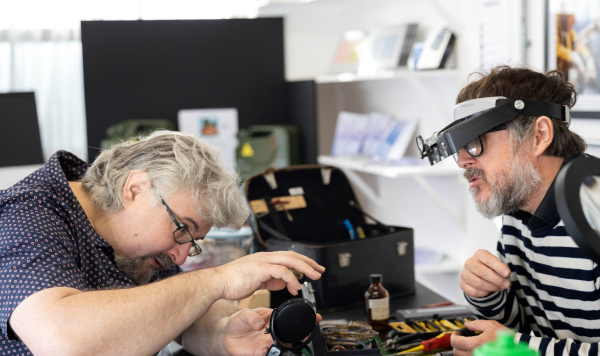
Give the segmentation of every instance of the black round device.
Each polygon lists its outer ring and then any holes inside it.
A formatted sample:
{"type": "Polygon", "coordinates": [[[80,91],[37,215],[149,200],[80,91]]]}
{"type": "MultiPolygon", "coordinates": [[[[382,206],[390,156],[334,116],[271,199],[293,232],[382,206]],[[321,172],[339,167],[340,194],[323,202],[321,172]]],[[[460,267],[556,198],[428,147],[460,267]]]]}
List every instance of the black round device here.
{"type": "Polygon", "coordinates": [[[267,356],[277,356],[281,355],[283,351],[301,351],[311,341],[318,326],[316,322],[316,308],[311,302],[303,298],[294,298],[285,302],[273,310],[270,320],[270,329],[266,329],[271,333],[274,342],[273,346],[269,349],[267,356]]]}
{"type": "Polygon", "coordinates": [[[566,230],[587,257],[600,264],[600,159],[590,156],[575,159],[563,167],[558,173],[555,184],[556,203],[559,214],[564,223],[566,230]]]}

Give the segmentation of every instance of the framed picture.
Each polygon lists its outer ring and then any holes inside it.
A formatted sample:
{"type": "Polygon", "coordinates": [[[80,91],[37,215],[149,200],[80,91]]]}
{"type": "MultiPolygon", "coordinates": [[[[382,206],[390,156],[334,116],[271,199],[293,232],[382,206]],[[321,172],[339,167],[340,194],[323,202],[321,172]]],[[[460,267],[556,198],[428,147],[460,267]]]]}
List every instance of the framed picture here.
{"type": "Polygon", "coordinates": [[[547,17],[546,22],[546,52],[547,70],[557,70],[563,73],[569,81],[573,84],[579,95],[577,102],[571,112],[572,118],[581,118],[600,119],[600,0],[546,0],[547,17]]]}

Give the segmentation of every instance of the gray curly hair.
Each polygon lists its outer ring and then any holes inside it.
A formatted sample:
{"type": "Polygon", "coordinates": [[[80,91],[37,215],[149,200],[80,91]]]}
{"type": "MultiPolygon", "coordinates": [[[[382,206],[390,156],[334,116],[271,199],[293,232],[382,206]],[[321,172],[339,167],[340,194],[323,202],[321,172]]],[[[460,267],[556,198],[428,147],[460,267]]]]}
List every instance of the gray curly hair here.
{"type": "MultiPolygon", "coordinates": [[[[194,136],[172,131],[157,131],[148,136],[139,138],[135,141],[119,143],[101,152],[82,178],[82,185],[92,196],[96,204],[107,212],[118,212],[123,206],[122,191],[130,173],[134,171],[145,171],[152,183],[159,189],[164,198],[174,193],[187,192],[193,200],[193,206],[204,221],[218,228],[226,227],[238,230],[247,218],[249,213],[247,205],[239,189],[237,176],[226,169],[218,151],[194,136]]],[[[159,204],[158,195],[155,203],[159,204]]]]}

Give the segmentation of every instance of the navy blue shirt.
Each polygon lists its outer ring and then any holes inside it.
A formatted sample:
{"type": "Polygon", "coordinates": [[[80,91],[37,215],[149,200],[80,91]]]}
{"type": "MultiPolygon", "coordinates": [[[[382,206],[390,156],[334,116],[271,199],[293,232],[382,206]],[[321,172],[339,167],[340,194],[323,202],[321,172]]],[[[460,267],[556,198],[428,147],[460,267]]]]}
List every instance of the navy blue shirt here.
{"type": "MultiPolygon", "coordinates": [[[[32,355],[31,351],[8,330],[7,322],[14,309],[27,297],[38,291],[54,287],[67,287],[85,291],[100,289],[134,286],[135,283],[118,271],[114,264],[114,252],[112,247],[96,233],[67,182],[80,180],[87,168],[87,164],[72,154],[64,151],[59,151],[52,155],[44,167],[39,169],[10,188],[0,192],[0,355],[32,355]]],[[[175,274],[180,269],[174,264],[171,269],[161,272],[160,277],[175,274]]]]}

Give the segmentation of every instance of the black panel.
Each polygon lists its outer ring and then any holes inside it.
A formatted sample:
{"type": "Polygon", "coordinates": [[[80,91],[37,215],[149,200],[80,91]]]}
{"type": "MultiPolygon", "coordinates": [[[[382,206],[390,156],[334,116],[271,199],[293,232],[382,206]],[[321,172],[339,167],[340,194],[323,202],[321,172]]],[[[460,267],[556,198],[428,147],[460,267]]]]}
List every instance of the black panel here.
{"type": "Polygon", "coordinates": [[[316,83],[312,80],[308,81],[304,81],[288,82],[287,87],[286,115],[287,119],[286,123],[298,126],[300,129],[301,164],[317,164],[317,137],[316,104],[316,83]]]}
{"type": "Polygon", "coordinates": [[[25,93],[12,93],[0,94],[0,166],[10,166],[36,164],[40,164],[44,163],[36,106],[34,92],[27,92],[25,93]]]}
{"type": "MultiPolygon", "coordinates": [[[[278,124],[284,121],[285,91],[283,33],[283,18],[261,18],[256,19],[140,21],[98,21],[82,22],[82,38],[88,145],[92,147],[98,147],[107,127],[125,119],[138,118],[159,118],[170,119],[176,126],[178,110],[186,108],[238,108],[240,129],[257,124],[278,124]]],[[[89,161],[93,160],[98,153],[97,149],[89,148],[89,161]]]]}

